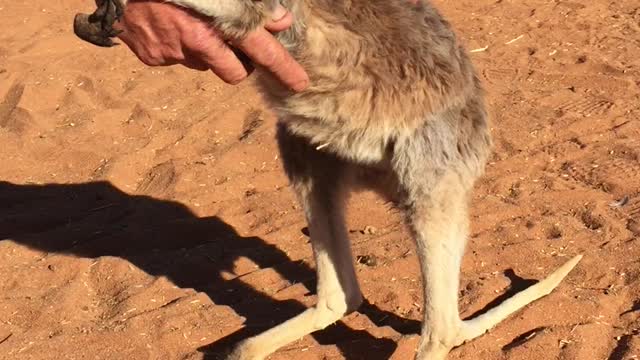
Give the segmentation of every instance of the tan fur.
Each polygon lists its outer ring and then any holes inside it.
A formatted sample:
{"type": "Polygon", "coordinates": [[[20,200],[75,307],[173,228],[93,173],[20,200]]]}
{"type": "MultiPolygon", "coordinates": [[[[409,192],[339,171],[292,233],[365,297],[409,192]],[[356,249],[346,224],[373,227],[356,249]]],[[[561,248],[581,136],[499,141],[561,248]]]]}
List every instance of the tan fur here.
{"type": "MultiPolygon", "coordinates": [[[[290,92],[264,71],[256,82],[279,117],[277,136],[285,170],[307,216],[318,273],[318,304],[289,321],[239,344],[228,359],[261,359],[297,338],[325,327],[358,308],[362,300],[353,265],[343,209],[350,190],[358,188],[376,189],[394,201],[403,211],[417,245],[424,283],[424,317],[421,343],[416,355],[418,359],[443,360],[451,348],[482,334],[515,311],[552,291],[581,258],[575,257],[545,279],[476,319],[461,321],[457,306],[459,272],[468,232],[468,204],[474,181],[482,174],[491,144],[483,92],[470,60],[448,24],[427,1],[412,5],[406,0],[283,0],[283,5],[293,13],[295,21],[290,29],[277,36],[310,75],[310,87],[301,93],[290,92]]],[[[265,22],[277,0],[171,0],[212,17],[214,23],[232,40],[240,38],[265,22]]]]}
{"type": "MultiPolygon", "coordinates": [[[[276,91],[279,85],[263,76],[260,82],[264,92],[289,125],[290,131],[307,137],[315,145],[331,144],[326,149],[350,157],[356,152],[372,160],[379,160],[381,150],[392,138],[413,133],[423,125],[429,116],[433,116],[462,105],[470,98],[482,96],[468,57],[455,40],[453,32],[434,9],[426,5],[412,6],[402,1],[377,1],[359,0],[347,1],[305,0],[286,3],[293,9],[296,22],[293,29],[278,35],[310,75],[311,87],[299,94],[291,94],[285,91],[276,91]]],[[[488,137],[482,141],[488,143],[488,137]]]]}

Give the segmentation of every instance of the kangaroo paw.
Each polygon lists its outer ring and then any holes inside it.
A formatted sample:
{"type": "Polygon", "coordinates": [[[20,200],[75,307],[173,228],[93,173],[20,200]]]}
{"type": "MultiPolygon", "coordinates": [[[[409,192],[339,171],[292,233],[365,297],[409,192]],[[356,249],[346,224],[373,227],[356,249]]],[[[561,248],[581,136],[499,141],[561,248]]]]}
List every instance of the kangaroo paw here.
{"type": "Polygon", "coordinates": [[[124,4],[119,0],[97,0],[97,9],[92,15],[82,14],[76,14],[74,21],[74,33],[81,39],[98,46],[105,47],[110,47],[115,45],[112,38],[117,36],[119,32],[113,28],[113,24],[122,17],[124,9],[124,4]]]}

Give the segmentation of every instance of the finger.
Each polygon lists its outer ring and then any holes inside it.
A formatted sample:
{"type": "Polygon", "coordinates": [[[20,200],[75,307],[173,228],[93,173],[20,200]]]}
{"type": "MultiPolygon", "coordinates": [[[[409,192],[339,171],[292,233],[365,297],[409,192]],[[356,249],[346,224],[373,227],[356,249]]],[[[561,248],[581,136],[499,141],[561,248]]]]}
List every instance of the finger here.
{"type": "Polygon", "coordinates": [[[230,84],[237,84],[246,78],[249,74],[245,67],[235,54],[216,34],[204,37],[207,41],[200,41],[192,46],[188,47],[190,52],[210,69],[219,77],[224,81],[230,84]]]}
{"type": "Polygon", "coordinates": [[[199,71],[206,71],[210,69],[209,65],[192,57],[185,56],[185,60],[183,60],[180,64],[188,68],[193,69],[199,71]]]}
{"type": "Polygon", "coordinates": [[[191,69],[201,71],[205,71],[210,70],[210,66],[200,58],[200,56],[195,54],[187,48],[183,47],[182,51],[183,55],[183,59],[180,64],[191,69]]]}
{"type": "Polygon", "coordinates": [[[278,32],[283,31],[287,29],[291,26],[293,22],[293,18],[292,14],[285,9],[282,5],[278,4],[278,5],[274,10],[272,14],[272,20],[264,25],[268,30],[274,32],[278,32]]]}
{"type": "Polygon", "coordinates": [[[235,45],[257,64],[267,69],[283,83],[294,91],[302,91],[308,86],[309,80],[308,76],[300,64],[299,65],[280,43],[263,27],[249,34],[241,41],[235,45]]]}

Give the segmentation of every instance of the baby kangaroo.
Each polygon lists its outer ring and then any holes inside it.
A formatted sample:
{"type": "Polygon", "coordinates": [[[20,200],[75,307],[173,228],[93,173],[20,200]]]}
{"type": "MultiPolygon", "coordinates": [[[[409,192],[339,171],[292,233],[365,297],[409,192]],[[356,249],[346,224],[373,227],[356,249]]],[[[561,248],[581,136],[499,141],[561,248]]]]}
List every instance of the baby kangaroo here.
{"type": "MultiPolygon", "coordinates": [[[[308,223],[318,274],[317,305],[278,326],[240,343],[228,359],[263,359],[281,347],[307,334],[324,328],[358,308],[363,299],[356,277],[345,223],[344,206],[349,192],[355,189],[375,189],[395,203],[403,213],[417,245],[424,287],[424,317],[417,359],[443,360],[452,348],[481,335],[520,308],[550,293],[582,258],[577,255],[543,280],[510,298],[489,312],[467,321],[460,320],[458,309],[459,270],[468,235],[468,203],[474,182],[483,172],[491,144],[483,91],[467,53],[458,42],[448,22],[426,0],[413,4],[406,0],[282,0],[282,4],[292,12],[295,20],[291,29],[276,35],[310,75],[310,87],[301,93],[292,93],[265,72],[260,74],[258,84],[279,118],[277,138],[285,170],[304,210],[308,223]]],[[[232,42],[265,23],[278,0],[169,0],[211,17],[212,23],[232,42]]],[[[96,14],[76,17],[76,32],[85,39],[106,46],[114,34],[111,25],[120,15],[125,4],[119,0],[99,0],[96,14]]]]}

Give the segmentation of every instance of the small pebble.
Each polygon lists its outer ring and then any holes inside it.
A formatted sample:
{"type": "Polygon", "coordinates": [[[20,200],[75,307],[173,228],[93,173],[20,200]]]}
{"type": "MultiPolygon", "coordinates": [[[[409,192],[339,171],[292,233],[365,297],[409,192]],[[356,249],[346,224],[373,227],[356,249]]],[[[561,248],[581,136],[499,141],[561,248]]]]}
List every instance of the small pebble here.
{"type": "Polygon", "coordinates": [[[367,226],[363,229],[362,233],[368,235],[374,235],[377,233],[378,229],[372,226],[367,226]]]}

